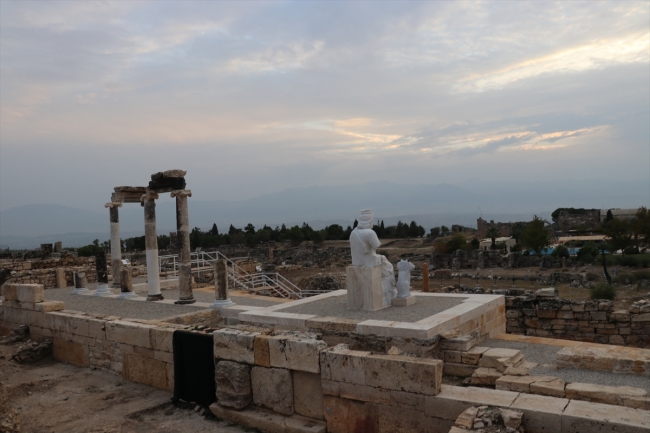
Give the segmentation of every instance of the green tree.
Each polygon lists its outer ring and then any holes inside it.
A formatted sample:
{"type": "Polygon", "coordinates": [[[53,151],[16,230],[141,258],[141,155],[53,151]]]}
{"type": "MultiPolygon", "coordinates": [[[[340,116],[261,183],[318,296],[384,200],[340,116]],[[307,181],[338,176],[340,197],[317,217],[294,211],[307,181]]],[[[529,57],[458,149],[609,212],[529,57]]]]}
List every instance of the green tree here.
{"type": "Polygon", "coordinates": [[[478,238],[473,238],[470,244],[473,250],[479,249],[480,245],[480,240],[479,242],[478,238]]]}
{"type": "Polygon", "coordinates": [[[430,229],[430,232],[428,236],[429,237],[434,239],[440,236],[440,227],[434,227],[430,229]]]}
{"type": "Polygon", "coordinates": [[[541,256],[541,252],[550,245],[550,239],[548,231],[545,227],[545,221],[535,215],[532,221],[527,224],[522,234],[522,241],[525,246],[535,251],[538,256],[541,256]]]}
{"type": "Polygon", "coordinates": [[[441,234],[444,236],[450,231],[448,227],[444,225],[442,225],[440,229],[441,230],[441,234]]]}
{"type": "Polygon", "coordinates": [[[213,223],[213,225],[210,231],[209,232],[210,235],[217,236],[219,235],[219,232],[216,223],[213,223]]]}
{"type": "Polygon", "coordinates": [[[603,233],[609,238],[608,242],[613,253],[619,249],[624,251],[632,242],[632,235],[630,232],[630,225],[626,219],[614,218],[603,224],[603,233]]]}
{"type": "Polygon", "coordinates": [[[521,222],[516,222],[511,225],[510,234],[517,242],[517,243],[521,243],[523,231],[526,225],[525,223],[521,222]]]}
{"type": "Polygon", "coordinates": [[[551,255],[555,257],[563,258],[564,257],[569,258],[570,256],[569,251],[565,246],[561,245],[558,245],[554,250],[551,255]]]}
{"type": "Polygon", "coordinates": [[[642,207],[638,209],[638,210],[634,219],[630,223],[630,227],[632,234],[634,238],[634,243],[638,249],[643,241],[646,245],[650,243],[650,212],[646,207],[642,207]]]}
{"type": "Polygon", "coordinates": [[[447,243],[447,252],[451,254],[458,250],[458,249],[465,250],[469,247],[468,246],[465,235],[461,232],[455,232],[452,237],[447,243]]]}
{"type": "Polygon", "coordinates": [[[491,239],[491,249],[494,250],[496,249],[496,238],[500,236],[500,232],[496,226],[492,225],[488,228],[488,229],[486,233],[487,237],[491,239]]]}

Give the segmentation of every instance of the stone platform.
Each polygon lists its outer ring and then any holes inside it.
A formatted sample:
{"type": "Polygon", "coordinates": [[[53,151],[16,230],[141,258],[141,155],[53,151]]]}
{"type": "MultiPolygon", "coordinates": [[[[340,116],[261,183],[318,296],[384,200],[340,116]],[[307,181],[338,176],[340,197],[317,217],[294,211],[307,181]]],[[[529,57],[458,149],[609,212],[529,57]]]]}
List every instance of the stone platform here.
{"type": "Polygon", "coordinates": [[[345,323],[347,330],[359,334],[403,338],[410,338],[427,340],[439,335],[454,336],[476,332],[481,335],[490,336],[505,332],[505,304],[504,297],[496,295],[484,295],[421,293],[414,293],[418,301],[413,305],[405,307],[397,307],[391,306],[378,311],[359,311],[347,309],[347,290],[340,290],[316,296],[259,309],[238,313],[238,321],[246,323],[290,327],[300,330],[314,329],[313,322],[345,323]]]}

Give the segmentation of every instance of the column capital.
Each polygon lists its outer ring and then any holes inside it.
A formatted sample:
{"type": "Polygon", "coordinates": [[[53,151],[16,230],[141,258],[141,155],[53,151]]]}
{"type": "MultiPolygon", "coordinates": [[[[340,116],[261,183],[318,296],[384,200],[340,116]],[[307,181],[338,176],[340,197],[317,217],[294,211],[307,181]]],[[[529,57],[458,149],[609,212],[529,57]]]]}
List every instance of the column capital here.
{"type": "Polygon", "coordinates": [[[105,204],[105,208],[112,208],[110,209],[117,207],[122,207],[122,203],[120,202],[110,202],[105,204]]]}
{"type": "Polygon", "coordinates": [[[183,197],[190,197],[193,195],[192,194],[191,190],[172,190],[170,194],[171,197],[174,198],[178,196],[183,197]]]}
{"type": "Polygon", "coordinates": [[[141,196],[140,200],[143,202],[147,200],[155,200],[159,198],[159,196],[157,193],[149,191],[146,192],[146,193],[141,196]]]}

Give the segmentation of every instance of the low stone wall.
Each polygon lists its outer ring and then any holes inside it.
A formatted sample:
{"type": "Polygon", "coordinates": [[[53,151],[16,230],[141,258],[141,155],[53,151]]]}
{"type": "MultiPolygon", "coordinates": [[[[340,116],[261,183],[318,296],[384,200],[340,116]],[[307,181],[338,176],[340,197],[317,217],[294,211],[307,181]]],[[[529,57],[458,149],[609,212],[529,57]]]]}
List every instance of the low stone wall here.
{"type": "Polygon", "coordinates": [[[95,257],[78,257],[68,256],[63,258],[54,258],[39,260],[4,260],[0,262],[0,269],[6,269],[10,271],[10,276],[6,283],[21,284],[41,284],[47,289],[52,288],[74,286],[74,272],[86,272],[86,277],[88,282],[96,282],[95,257]]]}
{"type": "Polygon", "coordinates": [[[639,301],[626,310],[615,310],[613,301],[578,301],[554,299],[540,299],[533,296],[506,296],[506,325],[507,333],[600,343],[622,345],[643,348],[650,348],[650,301],[639,301]]]}

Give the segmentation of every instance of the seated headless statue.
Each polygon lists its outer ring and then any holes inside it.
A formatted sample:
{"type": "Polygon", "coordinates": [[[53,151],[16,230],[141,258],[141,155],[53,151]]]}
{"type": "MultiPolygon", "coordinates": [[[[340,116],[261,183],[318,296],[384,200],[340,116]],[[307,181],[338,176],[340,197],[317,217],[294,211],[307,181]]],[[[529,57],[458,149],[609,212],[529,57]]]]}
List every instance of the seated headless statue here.
{"type": "Polygon", "coordinates": [[[358,220],[358,225],[352,232],[350,236],[350,242],[352,261],[352,266],[369,267],[381,266],[382,272],[382,292],[385,303],[389,303],[394,296],[395,277],[392,264],[383,256],[376,253],[377,249],[381,244],[376,234],[372,229],[374,222],[374,217],[371,210],[363,210],[358,220]]]}

